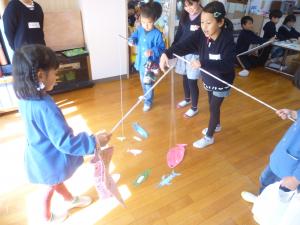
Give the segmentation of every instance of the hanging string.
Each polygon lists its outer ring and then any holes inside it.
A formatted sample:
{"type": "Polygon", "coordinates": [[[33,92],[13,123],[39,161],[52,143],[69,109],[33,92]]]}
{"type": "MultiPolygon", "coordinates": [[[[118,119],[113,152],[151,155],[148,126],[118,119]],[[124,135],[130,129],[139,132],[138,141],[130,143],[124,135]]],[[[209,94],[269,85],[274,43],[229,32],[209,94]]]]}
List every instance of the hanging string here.
{"type": "MultiPolygon", "coordinates": [[[[210,76],[219,81],[225,84],[239,92],[247,96],[263,105],[272,110],[276,112],[277,110],[277,109],[266,103],[260,100],[244,91],[238,88],[219,78],[202,68],[199,68],[199,70],[210,76]]],[[[183,61],[189,64],[191,64],[191,62],[187,60],[182,57],[175,54],[173,54],[174,56],[183,61]]],[[[288,117],[291,121],[295,122],[295,120],[289,115],[288,117]]]]}
{"type": "Polygon", "coordinates": [[[175,87],[174,74],[174,70],[172,70],[171,75],[171,83],[170,81],[171,89],[171,97],[170,112],[171,110],[170,117],[170,130],[169,135],[170,133],[169,140],[169,148],[170,148],[177,143],[176,119],[175,108],[175,87]]]}
{"type": "MultiPolygon", "coordinates": [[[[124,113],[123,96],[123,87],[122,70],[121,53],[121,41],[118,37],[119,51],[119,70],[120,76],[119,74],[120,92],[120,104],[121,116],[123,119],[124,113]]],[[[121,141],[125,139],[124,130],[124,123],[122,120],[121,127],[122,125],[121,129],[122,135],[120,138],[121,141]]]]}
{"type": "Polygon", "coordinates": [[[174,65],[173,65],[158,79],[155,83],[144,95],[139,97],[137,101],[123,117],[122,115],[121,121],[120,119],[112,129],[111,132],[112,134],[123,122],[131,113],[145,98],[161,81],[162,80],[163,80],[174,67],[174,65]]]}

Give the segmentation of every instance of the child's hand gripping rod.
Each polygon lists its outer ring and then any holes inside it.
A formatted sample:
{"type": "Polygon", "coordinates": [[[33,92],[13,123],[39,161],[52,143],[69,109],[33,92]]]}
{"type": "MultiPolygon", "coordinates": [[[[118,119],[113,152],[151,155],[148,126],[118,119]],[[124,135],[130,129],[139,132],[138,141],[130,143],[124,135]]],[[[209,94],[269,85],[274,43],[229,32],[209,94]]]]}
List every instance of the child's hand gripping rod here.
{"type": "MultiPolygon", "coordinates": [[[[277,109],[262,101],[253,96],[246,92],[226,82],[219,78],[202,68],[199,68],[199,70],[212,77],[220,82],[225,84],[239,92],[245,95],[258,102],[272,110],[276,112],[277,110],[277,109]]],[[[183,61],[189,64],[191,64],[191,62],[187,60],[182,57],[175,54],[173,54],[174,56],[183,61]]],[[[295,120],[290,116],[287,117],[292,121],[295,122],[295,120]]]]}
{"type": "MultiPolygon", "coordinates": [[[[130,109],[116,124],[112,129],[111,132],[112,134],[122,123],[132,112],[145,98],[145,96],[147,96],[160,82],[164,77],[168,75],[169,72],[173,69],[175,65],[173,65],[158,79],[155,83],[144,95],[139,97],[138,100],[130,109]]],[[[123,39],[128,41],[128,38],[124,37],[123,36],[119,34],[118,36],[123,39]]]]}

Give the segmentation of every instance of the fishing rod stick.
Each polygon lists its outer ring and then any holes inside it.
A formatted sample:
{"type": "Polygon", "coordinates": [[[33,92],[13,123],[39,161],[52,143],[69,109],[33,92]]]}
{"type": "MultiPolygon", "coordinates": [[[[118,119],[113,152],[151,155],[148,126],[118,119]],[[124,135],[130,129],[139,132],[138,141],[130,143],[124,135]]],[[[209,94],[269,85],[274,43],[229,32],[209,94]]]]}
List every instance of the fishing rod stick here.
{"type": "MultiPolygon", "coordinates": [[[[199,70],[210,76],[224,84],[225,84],[230,87],[252,99],[260,103],[270,109],[276,112],[277,110],[277,109],[266,103],[255,97],[244,91],[225,81],[219,78],[202,68],[199,68],[199,70]]],[[[189,64],[191,64],[191,62],[176,54],[173,54],[174,56],[183,61],[189,64]]],[[[288,117],[291,121],[295,122],[295,120],[290,116],[288,117]]]]}
{"type": "Polygon", "coordinates": [[[145,98],[161,81],[165,77],[167,76],[169,72],[173,69],[175,65],[174,65],[170,67],[157,81],[144,95],[139,97],[138,100],[125,115],[120,119],[112,129],[111,132],[112,134],[121,124],[133,111],[145,98]]]}

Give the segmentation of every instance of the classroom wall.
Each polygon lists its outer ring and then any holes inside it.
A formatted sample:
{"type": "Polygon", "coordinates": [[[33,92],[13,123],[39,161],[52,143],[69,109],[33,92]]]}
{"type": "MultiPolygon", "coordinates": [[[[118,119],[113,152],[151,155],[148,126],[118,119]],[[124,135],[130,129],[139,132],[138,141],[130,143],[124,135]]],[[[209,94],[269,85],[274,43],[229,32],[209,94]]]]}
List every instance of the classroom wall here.
{"type": "Polygon", "coordinates": [[[44,12],[59,12],[76,9],[80,9],[78,0],[34,0],[42,6],[44,12]]]}
{"type": "Polygon", "coordinates": [[[90,54],[92,75],[92,79],[96,80],[119,75],[128,74],[128,46],[127,41],[119,37],[119,34],[127,38],[127,16],[127,2],[122,0],[111,0],[107,1],[97,0],[80,0],[80,6],[82,14],[83,24],[86,44],[90,54]]]}
{"type": "MultiPolygon", "coordinates": [[[[34,0],[41,5],[45,13],[46,12],[58,12],[75,9],[79,9],[79,4],[78,0],[34,0]]],[[[10,0],[0,0],[0,11],[1,15],[2,15],[5,8],[9,1],[10,0]]]]}

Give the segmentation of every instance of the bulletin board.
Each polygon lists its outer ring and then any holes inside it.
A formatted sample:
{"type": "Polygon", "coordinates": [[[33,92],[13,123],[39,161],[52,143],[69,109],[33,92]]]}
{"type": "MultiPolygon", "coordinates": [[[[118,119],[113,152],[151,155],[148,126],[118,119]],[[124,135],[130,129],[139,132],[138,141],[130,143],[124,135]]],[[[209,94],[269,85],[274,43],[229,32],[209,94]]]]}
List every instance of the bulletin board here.
{"type": "Polygon", "coordinates": [[[83,30],[81,14],[80,10],[69,10],[71,11],[59,12],[44,12],[44,29],[46,45],[56,51],[59,51],[68,49],[84,47],[85,45],[83,30]]]}

